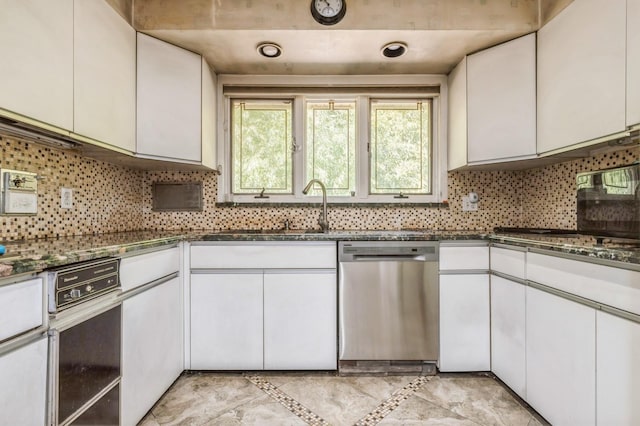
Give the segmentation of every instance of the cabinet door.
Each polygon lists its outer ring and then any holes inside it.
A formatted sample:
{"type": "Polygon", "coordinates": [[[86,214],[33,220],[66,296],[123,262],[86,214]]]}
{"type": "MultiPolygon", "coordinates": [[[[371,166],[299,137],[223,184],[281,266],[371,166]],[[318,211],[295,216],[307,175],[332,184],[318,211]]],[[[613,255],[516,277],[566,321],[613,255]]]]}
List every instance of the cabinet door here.
{"type": "Polygon", "coordinates": [[[0,355],[0,418],[0,424],[7,425],[41,426],[45,424],[47,377],[47,339],[43,338],[34,342],[8,353],[0,355]]]}
{"type": "Polygon", "coordinates": [[[534,33],[488,49],[469,56],[467,61],[468,137],[468,162],[480,162],[536,155],[536,38],[534,33]]]}
{"type": "Polygon", "coordinates": [[[625,0],[582,0],[572,2],[552,20],[538,31],[537,84],[538,152],[543,153],[622,131],[625,127],[625,41],[626,35],[625,0]]]}
{"type": "Polygon", "coordinates": [[[465,56],[462,60],[451,72],[448,77],[448,141],[447,145],[448,153],[448,169],[453,170],[467,165],[467,77],[467,57],[465,56]]]}
{"type": "Polygon", "coordinates": [[[202,68],[201,57],[194,53],[138,32],[137,40],[137,153],[150,156],[201,162],[201,76],[202,68]]]}
{"type": "Polygon", "coordinates": [[[525,285],[496,276],[491,276],[491,370],[507,385],[522,398],[526,400],[526,379],[525,320],[525,285]]]}
{"type": "Polygon", "coordinates": [[[640,367],[638,363],[640,356],[640,323],[633,322],[598,310],[597,315],[597,380],[597,425],[635,425],[640,424],[640,407],[638,400],[640,393],[640,367]]]}
{"type": "Polygon", "coordinates": [[[331,370],[336,369],[337,364],[337,300],[336,271],[301,272],[274,272],[266,271],[264,277],[264,368],[271,370],[310,370],[314,369],[331,370]]]}
{"type": "Polygon", "coordinates": [[[489,274],[469,274],[467,275],[440,275],[440,370],[444,372],[479,371],[490,371],[490,349],[489,274]]]}
{"type": "Polygon", "coordinates": [[[627,99],[626,123],[628,126],[640,124],[640,0],[627,0],[627,75],[627,99]]]}
{"type": "Polygon", "coordinates": [[[595,425],[595,382],[596,372],[595,355],[596,349],[595,310],[591,308],[527,286],[526,293],[526,384],[527,402],[547,420],[555,425],[595,425]]]}
{"type": "Polygon", "coordinates": [[[447,243],[441,243],[439,257],[439,268],[441,271],[448,270],[489,270],[490,264],[489,248],[486,244],[482,245],[447,245],[447,243]]]}
{"type": "Polygon", "coordinates": [[[44,302],[43,281],[39,277],[31,280],[23,281],[11,284],[0,286],[0,305],[2,308],[0,311],[0,341],[4,340],[36,328],[43,324],[44,311],[44,302]]]}
{"type": "Polygon", "coordinates": [[[73,0],[46,1],[38,0],[0,0],[0,55],[2,62],[0,69],[0,108],[32,118],[70,131],[73,127],[73,0]]]}
{"type": "Polygon", "coordinates": [[[122,425],[135,425],[163,394],[183,371],[183,323],[180,281],[178,277],[166,282],[127,299],[123,303],[122,382],[121,386],[122,398],[122,425]]]}
{"type": "Polygon", "coordinates": [[[261,270],[256,272],[196,274],[191,274],[191,368],[195,370],[263,370],[263,275],[261,270]]]}
{"type": "Polygon", "coordinates": [[[76,0],[74,6],[74,132],[81,135],[122,148],[131,152],[135,151],[136,67],[136,32],[105,0],[76,0]]]}
{"type": "Polygon", "coordinates": [[[204,58],[202,58],[202,164],[213,169],[217,169],[216,134],[217,113],[216,102],[216,75],[212,71],[204,58]]]}

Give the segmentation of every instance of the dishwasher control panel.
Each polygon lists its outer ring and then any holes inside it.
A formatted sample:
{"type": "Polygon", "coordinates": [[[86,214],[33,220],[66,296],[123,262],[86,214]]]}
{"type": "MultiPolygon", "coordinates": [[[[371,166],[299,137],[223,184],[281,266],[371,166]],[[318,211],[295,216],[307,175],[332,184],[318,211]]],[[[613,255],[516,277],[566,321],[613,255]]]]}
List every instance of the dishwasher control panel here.
{"type": "Polygon", "coordinates": [[[431,261],[438,261],[439,243],[434,241],[345,241],[339,243],[338,251],[340,261],[374,260],[388,258],[400,260],[431,261]]]}

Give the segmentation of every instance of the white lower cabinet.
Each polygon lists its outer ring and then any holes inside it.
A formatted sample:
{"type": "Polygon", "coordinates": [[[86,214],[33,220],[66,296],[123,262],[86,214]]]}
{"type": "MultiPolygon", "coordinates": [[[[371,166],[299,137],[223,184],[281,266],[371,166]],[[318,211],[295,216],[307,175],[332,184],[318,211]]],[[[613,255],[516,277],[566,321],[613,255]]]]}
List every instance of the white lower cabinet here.
{"type": "Polygon", "coordinates": [[[525,300],[526,285],[500,277],[491,275],[491,371],[522,398],[526,400],[526,355],[525,338],[526,328],[525,300]]]}
{"type": "Polygon", "coordinates": [[[640,406],[638,402],[640,398],[640,323],[634,322],[598,310],[596,317],[597,339],[597,366],[596,370],[597,420],[597,425],[640,425],[640,406]]]}
{"type": "Polygon", "coordinates": [[[180,279],[176,277],[133,296],[123,302],[122,380],[121,387],[122,397],[121,424],[125,426],[136,425],[183,371],[183,320],[180,279]]]}
{"type": "Polygon", "coordinates": [[[196,370],[263,370],[263,272],[260,270],[253,272],[191,274],[191,369],[196,370]]]}
{"type": "Polygon", "coordinates": [[[335,369],[337,361],[336,294],[336,275],[334,270],[323,271],[251,270],[238,272],[217,272],[197,273],[191,275],[191,369],[196,370],[314,370],[335,369]]]}
{"type": "Polygon", "coordinates": [[[440,274],[440,371],[445,372],[480,371],[489,371],[491,367],[490,352],[490,317],[489,274],[440,274]]]}
{"type": "Polygon", "coordinates": [[[47,385],[47,358],[48,348],[46,336],[0,356],[0,406],[0,425],[42,426],[45,422],[47,397],[46,393],[47,385]]]}
{"type": "Polygon", "coordinates": [[[547,420],[554,425],[594,425],[596,420],[596,373],[596,311],[592,308],[531,287],[526,287],[526,390],[527,402],[547,420]]]}
{"type": "Polygon", "coordinates": [[[264,368],[268,370],[313,369],[334,370],[337,366],[337,344],[336,340],[337,324],[337,313],[336,274],[332,271],[304,272],[294,271],[288,272],[277,272],[266,271],[264,275],[264,368]]]}
{"type": "Polygon", "coordinates": [[[190,370],[335,370],[337,365],[337,321],[336,242],[228,242],[224,241],[212,243],[200,242],[191,245],[188,262],[190,266],[190,370]]]}

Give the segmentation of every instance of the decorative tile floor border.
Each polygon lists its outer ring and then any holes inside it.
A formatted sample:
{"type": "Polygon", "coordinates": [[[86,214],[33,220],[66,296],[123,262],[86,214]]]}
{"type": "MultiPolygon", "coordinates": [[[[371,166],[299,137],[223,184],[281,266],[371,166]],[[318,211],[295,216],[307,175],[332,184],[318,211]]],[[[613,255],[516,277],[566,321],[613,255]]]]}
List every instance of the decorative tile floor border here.
{"type": "Polygon", "coordinates": [[[315,426],[330,426],[330,424],[297,401],[260,376],[255,374],[243,374],[244,377],[263,391],[268,395],[273,398],[294,414],[310,425],[315,426]]]}
{"type": "Polygon", "coordinates": [[[400,406],[402,402],[406,400],[411,396],[432,378],[429,376],[419,376],[408,384],[393,393],[391,397],[384,401],[370,413],[358,421],[354,426],[372,426],[378,424],[385,417],[400,406]]]}
{"type": "MultiPolygon", "coordinates": [[[[294,414],[310,425],[315,426],[330,426],[330,424],[312,411],[279,389],[261,376],[256,374],[245,374],[242,375],[248,380],[277,401],[294,414]]],[[[401,389],[396,390],[388,399],[384,401],[363,418],[356,422],[354,426],[372,426],[377,424],[398,407],[431,379],[431,376],[419,376],[401,389]]]]}

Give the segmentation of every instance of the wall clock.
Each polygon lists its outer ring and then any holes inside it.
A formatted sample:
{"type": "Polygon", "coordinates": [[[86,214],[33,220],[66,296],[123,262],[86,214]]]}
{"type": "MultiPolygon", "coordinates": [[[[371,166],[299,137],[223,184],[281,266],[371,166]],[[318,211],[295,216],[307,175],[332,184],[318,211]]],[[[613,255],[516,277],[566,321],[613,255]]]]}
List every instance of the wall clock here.
{"type": "Polygon", "coordinates": [[[346,4],[345,0],[311,0],[311,13],[314,19],[319,23],[323,25],[333,25],[341,21],[346,12],[346,4]]]}

